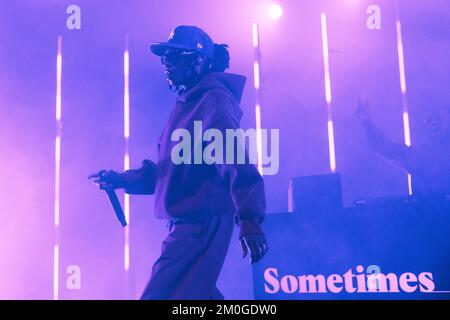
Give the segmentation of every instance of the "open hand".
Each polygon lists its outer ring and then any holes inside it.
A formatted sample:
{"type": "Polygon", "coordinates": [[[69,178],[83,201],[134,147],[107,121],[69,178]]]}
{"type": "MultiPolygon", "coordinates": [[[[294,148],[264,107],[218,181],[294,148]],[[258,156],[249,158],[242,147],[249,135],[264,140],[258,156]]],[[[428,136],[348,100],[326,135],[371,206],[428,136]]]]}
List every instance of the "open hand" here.
{"type": "Polygon", "coordinates": [[[268,246],[264,234],[260,234],[256,235],[253,234],[244,236],[240,240],[244,259],[247,255],[250,250],[251,259],[250,262],[252,264],[257,262],[268,252],[268,246]]]}
{"type": "Polygon", "coordinates": [[[371,118],[369,110],[369,104],[367,100],[362,101],[361,99],[358,99],[358,106],[355,113],[360,119],[363,122],[372,120],[371,119],[371,118]]]}

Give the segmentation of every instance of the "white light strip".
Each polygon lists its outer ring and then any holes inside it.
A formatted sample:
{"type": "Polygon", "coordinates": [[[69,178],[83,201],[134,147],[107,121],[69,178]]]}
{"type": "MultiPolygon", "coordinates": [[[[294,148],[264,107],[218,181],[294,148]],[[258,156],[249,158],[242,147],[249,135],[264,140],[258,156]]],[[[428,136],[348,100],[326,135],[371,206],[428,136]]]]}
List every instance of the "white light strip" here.
{"type": "MultiPolygon", "coordinates": [[[[406,77],[404,57],[404,48],[403,44],[402,35],[401,23],[398,17],[396,23],[397,41],[398,61],[399,67],[400,87],[402,96],[403,110],[403,119],[404,139],[404,143],[409,147],[412,145],[411,140],[410,126],[408,108],[407,98],[406,91],[406,77]]],[[[412,178],[411,174],[407,174],[408,184],[408,192],[411,196],[413,192],[412,187],[412,178]]]]}
{"type": "Polygon", "coordinates": [[[59,248],[58,244],[54,244],[54,249],[53,258],[54,256],[53,263],[53,299],[58,301],[59,297],[59,248]]]}
{"type": "Polygon", "coordinates": [[[129,138],[129,53],[127,48],[124,53],[124,136],[125,138],[129,138]]]}
{"type": "Polygon", "coordinates": [[[57,85],[56,90],[56,119],[58,122],[61,118],[61,88],[62,68],[62,53],[61,51],[62,39],[59,35],[58,40],[57,65],[55,66],[57,67],[56,84],[57,85]]]}
{"type": "Polygon", "coordinates": [[[410,128],[409,123],[409,115],[407,111],[404,111],[403,114],[404,135],[404,140],[406,145],[409,147],[411,146],[410,128]]]}
{"type": "Polygon", "coordinates": [[[399,69],[400,83],[401,91],[403,99],[403,114],[404,136],[404,141],[407,146],[411,146],[410,126],[409,121],[408,109],[406,95],[406,81],[405,70],[404,57],[402,37],[401,29],[401,25],[398,19],[396,23],[397,31],[397,41],[398,55],[399,69]]]}
{"type": "MultiPolygon", "coordinates": [[[[130,128],[130,107],[129,84],[129,78],[130,64],[128,44],[128,35],[126,35],[125,38],[124,65],[124,141],[125,145],[124,160],[124,170],[129,170],[130,168],[129,146],[130,128]]],[[[126,220],[128,224],[124,231],[124,268],[128,275],[130,264],[130,257],[129,234],[130,212],[130,199],[128,194],[124,194],[124,213],[126,220]]],[[[128,286],[128,280],[127,283],[128,286]]]]}
{"type": "Polygon", "coordinates": [[[125,126],[124,127],[124,136],[125,138],[129,138],[129,98],[128,93],[125,93],[124,96],[124,100],[126,101],[124,104],[124,122],[125,126]]]}
{"type": "Polygon", "coordinates": [[[257,23],[253,23],[252,28],[253,45],[255,49],[256,48],[259,47],[259,30],[258,25],[257,23]]]}
{"type": "Polygon", "coordinates": [[[261,112],[259,104],[258,103],[255,107],[256,128],[257,140],[257,144],[258,168],[259,173],[262,175],[263,171],[262,164],[262,145],[261,124],[261,112]]]}
{"type": "Polygon", "coordinates": [[[125,153],[124,158],[124,170],[129,170],[130,168],[130,159],[128,153],[125,153]]]}
{"type": "Polygon", "coordinates": [[[403,45],[401,28],[401,24],[399,20],[397,20],[396,24],[397,36],[397,40],[398,60],[399,65],[400,81],[401,90],[402,94],[406,94],[406,84],[405,67],[404,58],[403,45]]]}
{"type": "Polygon", "coordinates": [[[60,215],[60,164],[61,142],[61,138],[58,134],[55,139],[55,191],[54,212],[54,224],[55,228],[59,227],[60,215]]]}
{"type": "Polygon", "coordinates": [[[328,120],[327,121],[328,140],[329,148],[329,157],[330,169],[333,174],[336,170],[335,143],[334,134],[334,128],[331,113],[331,103],[332,99],[330,75],[329,60],[328,36],[327,31],[327,22],[325,13],[321,13],[322,44],[323,52],[324,73],[325,95],[327,107],[328,120]]]}
{"type": "Polygon", "coordinates": [[[61,130],[62,126],[61,117],[62,114],[61,109],[62,64],[62,40],[61,36],[58,36],[57,41],[56,73],[56,112],[55,110],[56,126],[55,151],[55,178],[54,213],[55,241],[53,253],[53,299],[58,301],[59,297],[59,235],[60,213],[60,185],[61,163],[61,130]]]}
{"type": "Polygon", "coordinates": [[[409,174],[407,175],[408,183],[408,194],[411,195],[413,194],[412,187],[412,178],[411,174],[409,174]]]}
{"type": "Polygon", "coordinates": [[[257,167],[260,174],[263,175],[262,158],[262,147],[261,124],[261,118],[260,95],[260,62],[259,31],[259,27],[257,23],[253,23],[252,28],[253,41],[253,45],[255,50],[254,73],[254,83],[256,99],[255,108],[255,116],[257,140],[257,154],[258,160],[257,167]]]}
{"type": "Polygon", "coordinates": [[[256,60],[254,63],[254,86],[256,90],[259,90],[260,82],[259,65],[259,64],[256,60]]]}
{"type": "Polygon", "coordinates": [[[326,100],[327,104],[331,104],[331,85],[330,80],[329,59],[328,39],[327,30],[327,25],[326,14],[322,12],[321,17],[322,34],[323,56],[324,67],[325,83],[325,88],[326,100]]]}

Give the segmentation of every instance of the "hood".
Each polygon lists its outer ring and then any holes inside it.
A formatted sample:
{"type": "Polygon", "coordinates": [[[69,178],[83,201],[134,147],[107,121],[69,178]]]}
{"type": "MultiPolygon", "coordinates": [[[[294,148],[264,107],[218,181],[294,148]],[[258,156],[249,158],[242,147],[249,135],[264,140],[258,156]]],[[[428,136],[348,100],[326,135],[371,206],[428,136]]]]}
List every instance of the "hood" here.
{"type": "Polygon", "coordinates": [[[241,99],[246,80],[246,77],[239,75],[230,73],[220,72],[212,72],[207,74],[190,90],[185,93],[180,94],[177,99],[177,101],[186,102],[193,99],[197,98],[202,95],[205,91],[213,89],[221,89],[226,91],[230,94],[240,103],[241,99]]]}

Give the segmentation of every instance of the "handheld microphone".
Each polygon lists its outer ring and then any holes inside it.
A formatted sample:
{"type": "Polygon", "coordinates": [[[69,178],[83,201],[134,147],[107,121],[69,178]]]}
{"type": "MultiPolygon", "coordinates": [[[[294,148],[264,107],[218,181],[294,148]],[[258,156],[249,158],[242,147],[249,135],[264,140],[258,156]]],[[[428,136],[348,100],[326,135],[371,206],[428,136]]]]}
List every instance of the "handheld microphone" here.
{"type": "Polygon", "coordinates": [[[111,204],[117,217],[119,221],[123,227],[127,226],[127,222],[125,216],[118,198],[114,189],[104,189],[107,194],[111,204]]]}

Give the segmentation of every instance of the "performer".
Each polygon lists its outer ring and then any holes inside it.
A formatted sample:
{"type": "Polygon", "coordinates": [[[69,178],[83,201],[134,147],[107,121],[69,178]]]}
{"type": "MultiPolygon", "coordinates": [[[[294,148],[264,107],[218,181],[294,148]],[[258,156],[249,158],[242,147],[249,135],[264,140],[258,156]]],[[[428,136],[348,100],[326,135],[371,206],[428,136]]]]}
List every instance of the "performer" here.
{"type": "Polygon", "coordinates": [[[156,42],[151,45],[151,52],[161,57],[170,89],[179,92],[170,117],[160,137],[158,145],[158,164],[144,159],[141,168],[128,170],[122,173],[110,170],[96,176],[100,188],[123,188],[127,194],[155,194],[155,213],[158,218],[168,219],[169,233],[162,245],[161,255],[152,268],[152,275],[140,299],[224,299],[217,287],[216,283],[230,243],[234,222],[240,227],[239,235],[244,259],[250,251],[251,263],[258,262],[269,249],[260,225],[265,217],[265,199],[263,179],[255,167],[247,161],[243,164],[223,162],[214,164],[194,163],[194,155],[189,155],[190,163],[174,164],[171,155],[175,142],[170,138],[175,129],[186,129],[193,135],[194,121],[202,121],[203,130],[214,128],[225,134],[225,129],[237,129],[242,115],[239,105],[246,77],[223,72],[229,65],[229,54],[226,45],[215,44],[203,30],[194,26],[179,26],[171,32],[168,42],[156,42]]]}
{"type": "Polygon", "coordinates": [[[376,127],[370,115],[367,102],[363,103],[360,100],[357,112],[361,121],[366,136],[372,149],[379,155],[393,164],[412,175],[413,189],[413,194],[450,194],[450,108],[441,108],[432,116],[425,120],[428,130],[428,134],[427,139],[424,143],[408,147],[404,144],[392,142],[380,129],[376,127]]]}

